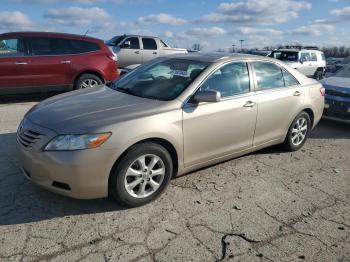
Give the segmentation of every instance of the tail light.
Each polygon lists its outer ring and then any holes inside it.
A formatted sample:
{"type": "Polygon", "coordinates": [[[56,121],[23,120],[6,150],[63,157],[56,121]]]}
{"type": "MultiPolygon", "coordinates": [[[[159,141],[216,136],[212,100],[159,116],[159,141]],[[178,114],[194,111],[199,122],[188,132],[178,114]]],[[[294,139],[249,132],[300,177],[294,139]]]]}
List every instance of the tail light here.
{"type": "Polygon", "coordinates": [[[117,57],[114,55],[108,55],[107,57],[112,60],[112,61],[117,62],[117,57]]]}
{"type": "Polygon", "coordinates": [[[320,91],[321,96],[325,96],[325,89],[326,88],[322,87],[321,86],[320,91]]]}

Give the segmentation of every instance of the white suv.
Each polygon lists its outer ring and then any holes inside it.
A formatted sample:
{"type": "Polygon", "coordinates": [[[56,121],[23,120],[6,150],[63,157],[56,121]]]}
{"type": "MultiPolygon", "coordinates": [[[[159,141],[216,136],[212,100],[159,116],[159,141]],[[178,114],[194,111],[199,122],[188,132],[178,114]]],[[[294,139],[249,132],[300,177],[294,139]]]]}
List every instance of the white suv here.
{"type": "Polygon", "coordinates": [[[326,64],[325,57],[323,52],[318,50],[298,49],[280,49],[272,52],[269,56],[283,61],[292,67],[296,69],[305,75],[319,80],[323,78],[325,72],[326,64]]]}

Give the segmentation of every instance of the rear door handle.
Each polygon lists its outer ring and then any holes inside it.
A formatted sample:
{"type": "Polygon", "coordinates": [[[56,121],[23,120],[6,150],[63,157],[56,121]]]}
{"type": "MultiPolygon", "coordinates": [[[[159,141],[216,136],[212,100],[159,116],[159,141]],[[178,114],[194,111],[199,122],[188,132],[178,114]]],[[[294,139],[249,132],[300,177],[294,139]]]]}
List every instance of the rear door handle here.
{"type": "Polygon", "coordinates": [[[72,62],[69,60],[65,60],[61,61],[61,64],[70,64],[72,62]]]}
{"type": "Polygon", "coordinates": [[[157,54],[157,52],[153,52],[153,54],[157,54]]]}
{"type": "Polygon", "coordinates": [[[244,107],[250,108],[254,107],[256,103],[251,101],[247,101],[243,106],[244,107]]]}
{"type": "Polygon", "coordinates": [[[136,54],[140,54],[140,52],[138,51],[133,52],[136,54]]]}
{"type": "Polygon", "coordinates": [[[19,65],[27,65],[29,63],[25,62],[17,62],[14,64],[19,65]]]}
{"type": "Polygon", "coordinates": [[[302,93],[299,91],[295,91],[293,95],[296,96],[300,96],[302,93]]]}

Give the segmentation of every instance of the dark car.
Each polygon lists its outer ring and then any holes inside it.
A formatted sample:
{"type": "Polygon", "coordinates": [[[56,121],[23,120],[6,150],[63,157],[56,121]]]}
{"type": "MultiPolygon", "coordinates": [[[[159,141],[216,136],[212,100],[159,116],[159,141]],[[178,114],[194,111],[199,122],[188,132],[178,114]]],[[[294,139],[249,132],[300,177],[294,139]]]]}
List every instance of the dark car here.
{"type": "Polygon", "coordinates": [[[325,104],[324,117],[332,119],[350,123],[350,65],[348,65],[343,67],[343,68],[336,72],[334,76],[325,79],[321,82],[325,88],[326,95],[325,100],[326,98],[325,104]]]}
{"type": "Polygon", "coordinates": [[[0,34],[0,94],[6,94],[68,90],[85,88],[95,86],[118,79],[117,63],[116,58],[102,40],[85,36],[59,33],[35,32],[15,32],[11,33],[0,34]]]}

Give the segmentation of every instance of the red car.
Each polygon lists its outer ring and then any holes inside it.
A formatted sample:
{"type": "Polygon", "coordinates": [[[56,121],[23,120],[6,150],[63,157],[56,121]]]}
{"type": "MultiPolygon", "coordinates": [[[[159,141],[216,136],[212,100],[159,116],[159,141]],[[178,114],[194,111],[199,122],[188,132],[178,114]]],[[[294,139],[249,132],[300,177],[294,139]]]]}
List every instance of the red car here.
{"type": "Polygon", "coordinates": [[[15,32],[11,33],[0,34],[0,94],[10,94],[47,91],[56,91],[86,88],[91,87],[114,80],[119,76],[117,69],[117,62],[115,57],[102,40],[85,36],[58,33],[36,32],[15,32]]]}

